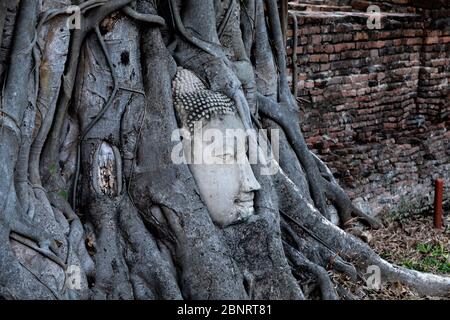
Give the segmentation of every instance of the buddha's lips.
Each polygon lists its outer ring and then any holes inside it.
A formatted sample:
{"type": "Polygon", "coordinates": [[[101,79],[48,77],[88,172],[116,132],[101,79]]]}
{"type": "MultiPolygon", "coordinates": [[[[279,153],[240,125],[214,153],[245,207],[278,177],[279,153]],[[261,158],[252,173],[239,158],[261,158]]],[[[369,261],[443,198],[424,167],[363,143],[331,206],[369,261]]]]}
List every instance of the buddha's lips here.
{"type": "Polygon", "coordinates": [[[235,200],[235,204],[242,207],[246,208],[250,208],[253,207],[254,203],[253,201],[254,199],[254,193],[252,192],[250,193],[246,193],[239,195],[239,197],[235,200]]]}

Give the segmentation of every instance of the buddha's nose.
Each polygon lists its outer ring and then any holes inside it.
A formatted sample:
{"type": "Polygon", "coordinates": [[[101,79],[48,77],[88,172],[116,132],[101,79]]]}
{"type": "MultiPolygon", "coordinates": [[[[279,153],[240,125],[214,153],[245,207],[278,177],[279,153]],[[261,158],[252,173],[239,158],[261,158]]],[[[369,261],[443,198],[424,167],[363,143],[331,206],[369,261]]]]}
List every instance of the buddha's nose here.
{"type": "Polygon", "coordinates": [[[258,190],[262,189],[261,188],[261,186],[257,180],[249,163],[246,160],[246,163],[242,164],[241,167],[241,191],[244,192],[250,192],[258,190]]]}

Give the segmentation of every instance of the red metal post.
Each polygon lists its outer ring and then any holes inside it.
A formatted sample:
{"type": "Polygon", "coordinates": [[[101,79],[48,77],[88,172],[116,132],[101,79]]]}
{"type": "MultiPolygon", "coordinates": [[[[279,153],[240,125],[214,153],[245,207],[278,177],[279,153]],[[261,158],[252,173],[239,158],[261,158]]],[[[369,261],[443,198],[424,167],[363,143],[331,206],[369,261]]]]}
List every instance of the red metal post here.
{"type": "Polygon", "coordinates": [[[434,210],[434,228],[439,229],[441,229],[443,225],[443,208],[442,204],[443,198],[443,192],[444,180],[442,179],[436,179],[435,182],[435,189],[434,210]]]}

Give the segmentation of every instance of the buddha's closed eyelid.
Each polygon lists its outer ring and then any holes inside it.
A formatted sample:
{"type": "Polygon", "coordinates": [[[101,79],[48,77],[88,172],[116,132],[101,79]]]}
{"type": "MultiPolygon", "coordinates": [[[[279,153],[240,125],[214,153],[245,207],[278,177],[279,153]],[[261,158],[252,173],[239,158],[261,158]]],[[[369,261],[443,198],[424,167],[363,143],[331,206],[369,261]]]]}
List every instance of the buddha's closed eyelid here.
{"type": "Polygon", "coordinates": [[[235,158],[235,154],[228,152],[224,153],[216,154],[215,156],[219,158],[235,158]]]}
{"type": "Polygon", "coordinates": [[[225,148],[218,148],[214,150],[214,154],[217,156],[221,156],[225,155],[229,154],[227,155],[235,156],[236,152],[237,151],[233,148],[235,147],[225,146],[223,147],[225,148]]]}

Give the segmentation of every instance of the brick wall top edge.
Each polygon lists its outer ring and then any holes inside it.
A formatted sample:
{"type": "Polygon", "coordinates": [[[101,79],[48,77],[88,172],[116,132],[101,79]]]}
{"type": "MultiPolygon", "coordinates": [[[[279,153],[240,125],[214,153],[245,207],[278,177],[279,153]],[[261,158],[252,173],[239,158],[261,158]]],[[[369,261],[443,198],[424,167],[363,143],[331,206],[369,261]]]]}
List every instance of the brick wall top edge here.
{"type": "MultiPolygon", "coordinates": [[[[397,9],[406,8],[429,9],[433,9],[450,8],[450,1],[446,0],[325,0],[321,2],[321,5],[328,6],[350,6],[356,9],[364,9],[368,6],[372,4],[378,5],[381,7],[393,8],[397,9]]],[[[317,4],[315,1],[301,0],[290,0],[289,2],[294,3],[304,3],[317,4]]]]}
{"type": "MultiPolygon", "coordinates": [[[[314,24],[321,25],[343,23],[366,24],[371,15],[363,13],[346,12],[319,14],[311,12],[295,12],[299,25],[308,24],[314,24]]],[[[404,23],[408,23],[419,22],[423,20],[422,16],[414,14],[381,14],[381,22],[391,22],[390,24],[397,22],[404,23]]],[[[289,19],[289,24],[292,24],[292,19],[289,19]]]]}
{"type": "MultiPolygon", "coordinates": [[[[347,16],[362,17],[366,19],[372,15],[368,13],[364,12],[354,12],[336,11],[330,12],[322,11],[324,12],[318,11],[290,11],[297,16],[316,17],[321,18],[321,17],[325,18],[332,17],[340,17],[347,16]]],[[[380,12],[380,16],[385,17],[402,17],[409,18],[420,17],[420,14],[407,13],[385,12],[380,12]]]]}

